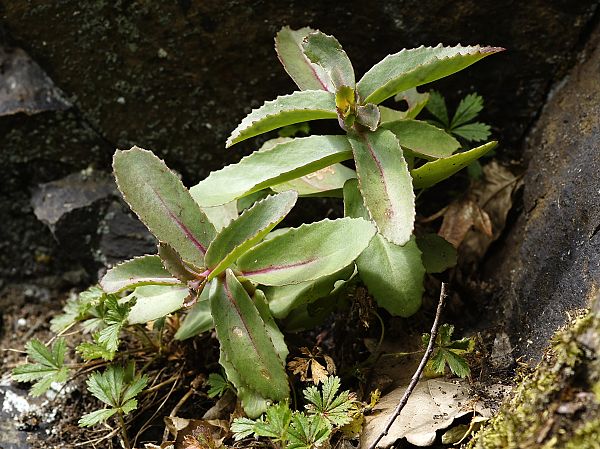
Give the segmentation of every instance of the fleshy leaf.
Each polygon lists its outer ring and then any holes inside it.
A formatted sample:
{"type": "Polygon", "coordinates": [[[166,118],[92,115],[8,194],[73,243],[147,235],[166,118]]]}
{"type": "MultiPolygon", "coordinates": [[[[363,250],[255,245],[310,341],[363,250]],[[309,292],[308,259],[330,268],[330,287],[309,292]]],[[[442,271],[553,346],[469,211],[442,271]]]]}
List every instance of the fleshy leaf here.
{"type": "Polygon", "coordinates": [[[135,289],[128,297],[137,299],[135,303],[131,309],[128,316],[128,320],[129,324],[145,323],[162,317],[177,310],[182,307],[185,299],[189,294],[187,287],[157,286],[142,286],[135,289]]]}
{"type": "Polygon", "coordinates": [[[423,121],[411,120],[408,119],[384,123],[381,128],[387,129],[395,134],[402,148],[407,148],[418,155],[427,159],[436,158],[444,158],[449,156],[460,147],[460,143],[453,137],[443,130],[423,121]]]}
{"type": "Polygon", "coordinates": [[[265,398],[275,401],[282,401],[289,397],[289,390],[287,378],[283,364],[266,329],[265,324],[252,300],[231,270],[227,270],[224,278],[219,278],[211,284],[210,299],[210,307],[214,319],[215,327],[222,351],[228,362],[224,366],[229,380],[233,382],[235,387],[249,388],[265,398]],[[228,373],[228,368],[233,368],[239,377],[235,379],[228,373]]]}
{"type": "Polygon", "coordinates": [[[363,218],[366,220],[370,219],[368,211],[364,205],[364,202],[358,186],[358,179],[351,179],[345,183],[343,190],[344,204],[344,216],[354,218],[363,218]]]}
{"type": "Polygon", "coordinates": [[[293,310],[301,306],[312,302],[329,295],[335,290],[339,282],[345,282],[353,276],[355,268],[353,263],[332,274],[318,278],[318,279],[301,283],[282,286],[271,286],[261,287],[267,297],[272,314],[279,319],[285,318],[293,310]]]}
{"type": "Polygon", "coordinates": [[[298,192],[299,196],[316,196],[341,197],[344,183],[349,179],[356,178],[356,172],[353,170],[341,164],[334,164],[304,176],[284,183],[274,185],[269,188],[276,192],[281,192],[287,190],[294,190],[298,192]]]}
{"type": "Polygon", "coordinates": [[[355,84],[354,70],[350,60],[338,40],[334,37],[323,33],[318,30],[309,34],[304,38],[303,49],[304,53],[311,61],[323,68],[332,80],[336,90],[343,86],[354,88],[355,84]]]}
{"type": "Polygon", "coordinates": [[[436,234],[427,234],[417,238],[417,244],[422,253],[422,260],[427,272],[430,273],[440,273],[451,267],[456,265],[457,261],[457,253],[456,248],[442,237],[436,234]]]}
{"type": "Polygon", "coordinates": [[[344,218],[336,220],[326,220],[300,226],[259,244],[238,259],[237,265],[243,276],[255,282],[265,285],[281,285],[294,284],[312,280],[332,274],[351,263],[365,249],[375,232],[374,226],[368,221],[361,219],[344,218]]]}
{"type": "Polygon", "coordinates": [[[423,284],[425,272],[421,259],[421,252],[416,244],[414,237],[403,246],[396,245],[388,241],[378,233],[356,261],[360,277],[376,300],[379,306],[384,308],[393,315],[407,317],[415,313],[420,307],[424,288],[423,284]]]}
{"type": "Polygon", "coordinates": [[[302,47],[303,40],[307,35],[315,30],[307,27],[296,30],[292,30],[290,27],[284,26],[277,34],[275,38],[275,48],[279,59],[287,72],[301,90],[322,90],[334,92],[333,83],[322,67],[312,63],[304,54],[302,47]]]}
{"type": "Polygon", "coordinates": [[[403,111],[406,119],[414,119],[428,103],[430,96],[428,92],[424,93],[420,93],[416,88],[411,88],[407,90],[399,93],[395,95],[394,99],[396,102],[405,101],[408,105],[408,109],[405,111],[403,111]]]}
{"type": "Polygon", "coordinates": [[[257,288],[252,299],[263,321],[264,321],[266,330],[281,361],[284,366],[286,365],[286,361],[289,351],[285,341],[284,336],[277,325],[270,310],[265,294],[257,288]]]}
{"type": "Polygon", "coordinates": [[[209,296],[210,284],[207,284],[204,288],[199,298],[197,303],[193,305],[187,314],[175,335],[174,338],[178,340],[185,340],[212,329],[214,325],[210,309],[210,305],[208,300],[209,296]]]}
{"type": "Polygon", "coordinates": [[[276,145],[269,149],[252,153],[236,164],[229,165],[222,169],[211,173],[208,177],[190,190],[191,194],[198,203],[204,206],[210,206],[226,203],[271,186],[303,176],[333,164],[352,158],[352,150],[345,136],[309,136],[311,137],[293,139],[276,145]]]}
{"type": "Polygon", "coordinates": [[[266,198],[257,202],[249,209],[243,212],[239,218],[233,221],[218,234],[208,248],[205,258],[207,266],[212,270],[207,279],[210,280],[221,273],[250,248],[260,242],[290,211],[296,202],[298,195],[295,191],[286,191],[266,198]]]}
{"type": "Polygon", "coordinates": [[[353,149],[360,189],[367,208],[380,233],[391,242],[402,246],[409,240],[414,226],[415,210],[415,197],[409,170],[396,136],[389,130],[377,130],[376,132],[348,136],[353,149]]]}
{"type": "Polygon", "coordinates": [[[231,202],[216,206],[208,207],[201,207],[201,210],[206,214],[210,221],[215,227],[218,232],[226,226],[233,220],[238,217],[237,205],[235,201],[231,201],[231,202]]]}
{"type": "Polygon", "coordinates": [[[455,154],[447,158],[439,159],[434,161],[428,162],[420,167],[412,170],[410,173],[413,178],[413,185],[415,189],[426,188],[430,187],[447,178],[464,168],[490,151],[497,145],[497,141],[492,141],[465,152],[455,154]]]}
{"type": "Polygon", "coordinates": [[[357,122],[373,131],[376,130],[380,122],[380,111],[378,107],[371,103],[366,105],[361,105],[357,107],[357,122]]]}
{"type": "Polygon", "coordinates": [[[357,84],[357,90],[363,102],[378,104],[404,90],[434,81],[459,71],[487,56],[504,50],[498,47],[464,46],[445,47],[441,45],[434,47],[420,47],[412,49],[405,49],[393,55],[389,55],[370,69],[357,84]]]}
{"type": "Polygon", "coordinates": [[[226,146],[227,148],[241,141],[278,128],[291,124],[313,120],[333,118],[337,118],[334,93],[319,90],[297,91],[291,94],[278,97],[274,100],[265,102],[260,108],[254,110],[243,119],[227,140],[226,146]]]}
{"type": "Polygon", "coordinates": [[[206,216],[200,209],[176,175],[170,171],[163,161],[150,152],[134,146],[131,150],[125,151],[117,150],[114,157],[113,166],[117,184],[125,199],[141,220],[158,239],[171,245],[184,259],[199,267],[203,266],[206,249],[214,237],[215,229],[206,216]]]}
{"type": "Polygon", "coordinates": [[[193,270],[197,272],[198,267],[191,267],[186,264],[175,250],[169,245],[165,243],[159,243],[158,248],[158,253],[164,267],[168,272],[181,281],[186,283],[197,278],[197,276],[193,274],[193,270]]]}
{"type": "Polygon", "coordinates": [[[126,289],[144,285],[175,285],[180,284],[180,280],[174,277],[170,272],[165,269],[159,256],[151,255],[146,255],[129,260],[119,264],[109,270],[101,280],[100,284],[106,293],[116,293],[126,289]]]}
{"type": "MultiPolygon", "coordinates": [[[[403,246],[396,245],[388,241],[379,234],[377,234],[356,261],[359,275],[380,306],[388,310],[391,314],[406,317],[411,315],[419,309],[424,289],[423,285],[425,270],[421,261],[421,253],[413,237],[403,246]]],[[[360,195],[356,181],[351,180],[344,186],[344,208],[346,216],[361,217],[367,212],[360,195]]]]}

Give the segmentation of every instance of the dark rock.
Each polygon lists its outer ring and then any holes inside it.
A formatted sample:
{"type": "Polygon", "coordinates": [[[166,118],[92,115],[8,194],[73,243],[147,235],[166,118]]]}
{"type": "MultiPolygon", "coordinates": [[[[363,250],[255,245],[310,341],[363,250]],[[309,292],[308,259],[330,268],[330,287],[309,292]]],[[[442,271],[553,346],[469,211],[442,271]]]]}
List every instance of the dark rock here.
{"type": "Polygon", "coordinates": [[[97,270],[133,256],[156,252],[156,241],[141,222],[131,214],[127,205],[122,201],[112,177],[105,173],[92,170],[67,175],[65,178],[40,185],[32,194],[33,212],[39,220],[48,226],[58,244],[57,256],[63,260],[79,264],[87,274],[85,278],[78,277],[66,280],[82,280],[93,281],[97,276],[97,270]]]}
{"type": "Polygon", "coordinates": [[[523,354],[532,359],[539,358],[551,335],[566,322],[568,311],[589,306],[589,301],[600,292],[600,36],[600,28],[595,32],[581,61],[555,89],[530,135],[525,154],[530,163],[524,180],[523,212],[503,244],[504,251],[488,263],[487,270],[496,286],[505,322],[513,338],[517,356],[523,354]]]}

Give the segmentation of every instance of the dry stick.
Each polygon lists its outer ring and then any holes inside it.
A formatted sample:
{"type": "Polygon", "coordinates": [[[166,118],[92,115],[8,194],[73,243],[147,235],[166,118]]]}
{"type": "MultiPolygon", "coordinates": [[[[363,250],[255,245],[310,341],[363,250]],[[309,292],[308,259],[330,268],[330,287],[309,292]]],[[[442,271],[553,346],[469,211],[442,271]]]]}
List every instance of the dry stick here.
{"type": "Polygon", "coordinates": [[[446,289],[447,283],[442,283],[440,295],[435,317],[432,327],[430,337],[427,348],[416,371],[413,375],[409,384],[393,413],[386,425],[384,430],[380,433],[376,440],[370,445],[368,449],[375,449],[377,445],[383,437],[387,435],[392,425],[407,403],[409,398],[417,384],[429,358],[430,358],[434,348],[434,344],[437,336],[441,314],[447,295],[446,289]]]}

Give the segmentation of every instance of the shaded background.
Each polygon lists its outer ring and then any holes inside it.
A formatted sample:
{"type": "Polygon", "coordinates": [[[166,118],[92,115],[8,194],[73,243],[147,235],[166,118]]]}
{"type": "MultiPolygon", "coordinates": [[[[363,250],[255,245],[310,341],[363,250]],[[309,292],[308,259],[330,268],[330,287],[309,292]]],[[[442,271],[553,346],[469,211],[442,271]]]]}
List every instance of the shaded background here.
{"type": "Polygon", "coordinates": [[[166,2],[93,0],[88,2],[70,1],[0,1],[1,80],[22,49],[38,66],[46,86],[38,100],[41,111],[4,110],[0,119],[0,283],[28,281],[60,288],[91,283],[105,264],[150,251],[154,242],[118,199],[110,177],[110,161],[115,148],[127,149],[134,144],[155,151],[191,185],[224,164],[234,162],[254,147],[250,141],[225,152],[224,143],[229,133],[250,109],[294,88],[273,51],[273,37],[284,24],[294,27],[311,26],[338,37],[352,60],[358,76],[389,53],[423,44],[486,44],[504,47],[508,50],[435,85],[452,102],[473,89],[483,95],[487,104],[482,119],[494,125],[494,137],[502,140],[498,158],[527,165],[523,157],[524,139],[555,84],[569,72],[598,22],[598,1],[399,0],[387,2],[183,0],[166,2]]]}

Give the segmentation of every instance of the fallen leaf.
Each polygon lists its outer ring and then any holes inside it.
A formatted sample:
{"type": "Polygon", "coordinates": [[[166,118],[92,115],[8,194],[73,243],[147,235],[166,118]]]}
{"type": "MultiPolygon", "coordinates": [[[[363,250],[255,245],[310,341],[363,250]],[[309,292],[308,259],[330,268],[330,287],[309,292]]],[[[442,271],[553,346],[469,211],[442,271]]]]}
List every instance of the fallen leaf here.
{"type": "Polygon", "coordinates": [[[476,199],[469,196],[455,201],[448,206],[444,214],[444,218],[440,229],[438,235],[442,237],[449,242],[456,248],[460,246],[469,231],[473,228],[490,238],[493,236],[492,224],[489,216],[477,203],[476,199]]]}
{"type": "Polygon", "coordinates": [[[304,382],[311,381],[316,385],[324,381],[331,375],[337,373],[333,359],[329,356],[323,353],[321,349],[317,347],[310,351],[307,347],[302,347],[300,350],[305,357],[296,357],[288,363],[288,369],[292,371],[292,373],[300,376],[300,380],[304,382]],[[326,368],[316,359],[321,357],[325,362],[326,368]]]}
{"type": "MultiPolygon", "coordinates": [[[[399,439],[404,438],[410,443],[419,446],[430,446],[435,440],[437,430],[445,429],[451,425],[456,418],[473,412],[474,407],[469,398],[469,386],[467,381],[448,381],[437,379],[421,380],[411,395],[406,405],[390,429],[388,433],[380,442],[377,447],[382,448],[388,448],[399,439]]],[[[398,387],[383,397],[373,410],[373,415],[366,417],[366,423],[361,439],[361,447],[369,447],[382,431],[390,418],[406,389],[407,384],[398,387]]]]}

